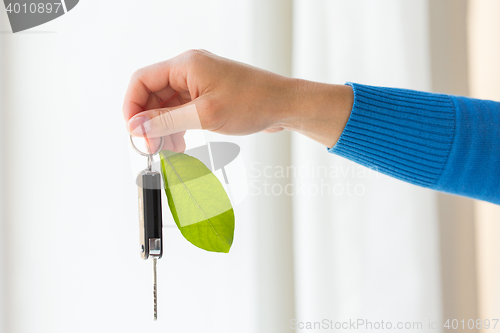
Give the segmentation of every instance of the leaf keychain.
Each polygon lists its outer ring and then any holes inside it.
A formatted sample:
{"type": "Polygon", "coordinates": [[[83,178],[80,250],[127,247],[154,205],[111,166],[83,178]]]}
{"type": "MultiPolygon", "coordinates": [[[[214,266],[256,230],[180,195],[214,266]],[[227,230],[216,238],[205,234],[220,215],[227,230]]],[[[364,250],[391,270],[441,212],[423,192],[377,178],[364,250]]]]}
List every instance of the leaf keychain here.
{"type": "Polygon", "coordinates": [[[175,222],[184,237],[194,245],[205,250],[215,252],[229,252],[233,239],[235,223],[234,211],[227,195],[222,185],[216,176],[199,160],[189,155],[164,150],[160,152],[161,162],[161,171],[163,176],[169,207],[175,222]]]}
{"type": "MultiPolygon", "coordinates": [[[[176,224],[184,237],[194,245],[205,250],[215,252],[229,252],[233,240],[235,221],[233,208],[223,187],[216,176],[200,161],[194,157],[185,154],[172,152],[167,150],[144,153],[136,147],[132,137],[130,137],[131,145],[139,154],[148,158],[148,167],[139,173],[137,180],[139,195],[139,211],[141,254],[142,259],[152,258],[153,266],[153,286],[154,320],[157,320],[157,260],[162,257],[163,247],[161,197],[161,174],[152,169],[153,156],[160,153],[161,163],[161,172],[170,210],[176,224]]],[[[161,141],[159,148],[163,146],[163,137],[161,141]]]]}

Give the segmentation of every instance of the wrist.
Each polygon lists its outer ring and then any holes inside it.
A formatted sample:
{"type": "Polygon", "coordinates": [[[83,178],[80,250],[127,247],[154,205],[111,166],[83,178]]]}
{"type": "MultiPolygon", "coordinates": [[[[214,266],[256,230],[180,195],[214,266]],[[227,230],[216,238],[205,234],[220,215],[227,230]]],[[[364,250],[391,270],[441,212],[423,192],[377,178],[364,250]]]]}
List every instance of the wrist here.
{"type": "Polygon", "coordinates": [[[316,141],[330,148],[334,146],[338,140],[349,118],[353,103],[354,98],[352,88],[346,85],[340,85],[328,84],[296,79],[291,79],[290,85],[293,92],[293,105],[287,117],[284,121],[284,127],[307,136],[316,141]]]}

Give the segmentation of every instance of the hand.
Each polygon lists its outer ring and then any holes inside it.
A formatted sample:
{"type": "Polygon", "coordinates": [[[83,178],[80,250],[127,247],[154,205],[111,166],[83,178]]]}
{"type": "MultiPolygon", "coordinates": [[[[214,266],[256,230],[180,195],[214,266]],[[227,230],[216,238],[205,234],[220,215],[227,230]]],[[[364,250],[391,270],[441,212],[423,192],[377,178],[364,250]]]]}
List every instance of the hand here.
{"type": "Polygon", "coordinates": [[[182,152],[185,148],[183,136],[187,129],[203,129],[230,135],[245,135],[263,131],[273,133],[284,129],[298,131],[330,147],[337,141],[347,121],[352,105],[352,89],[348,86],[330,85],[285,77],[244,64],[219,57],[206,51],[194,50],[184,53],[172,59],[146,67],[135,72],[131,79],[125,98],[123,113],[129,130],[133,136],[144,136],[149,139],[151,146],[159,141],[159,137],[165,137],[164,149],[182,152]]]}

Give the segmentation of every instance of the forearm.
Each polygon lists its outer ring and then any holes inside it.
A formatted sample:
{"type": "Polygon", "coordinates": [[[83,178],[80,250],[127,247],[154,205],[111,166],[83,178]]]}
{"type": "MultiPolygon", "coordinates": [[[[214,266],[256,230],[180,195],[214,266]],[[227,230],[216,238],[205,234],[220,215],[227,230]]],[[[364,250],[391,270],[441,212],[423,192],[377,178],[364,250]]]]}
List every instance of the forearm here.
{"type": "Polygon", "coordinates": [[[302,134],[328,147],[333,147],[338,140],[349,118],[352,109],[354,96],[352,88],[347,85],[341,85],[327,84],[297,79],[293,79],[288,83],[291,87],[295,100],[293,110],[284,117],[284,127],[302,134]]]}

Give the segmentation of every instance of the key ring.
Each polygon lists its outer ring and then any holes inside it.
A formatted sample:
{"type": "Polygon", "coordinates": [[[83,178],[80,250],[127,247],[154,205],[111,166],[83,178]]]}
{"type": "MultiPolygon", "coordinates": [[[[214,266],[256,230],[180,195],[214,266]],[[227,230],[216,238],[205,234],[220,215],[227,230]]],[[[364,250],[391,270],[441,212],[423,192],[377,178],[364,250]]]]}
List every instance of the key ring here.
{"type": "Polygon", "coordinates": [[[132,135],[129,135],[131,145],[135,151],[141,155],[141,156],[148,157],[148,169],[151,170],[152,168],[152,160],[153,156],[157,154],[162,150],[164,143],[164,137],[159,138],[161,139],[159,147],[157,151],[153,153],[145,153],[138,149],[135,144],[134,144],[132,135]]]}

